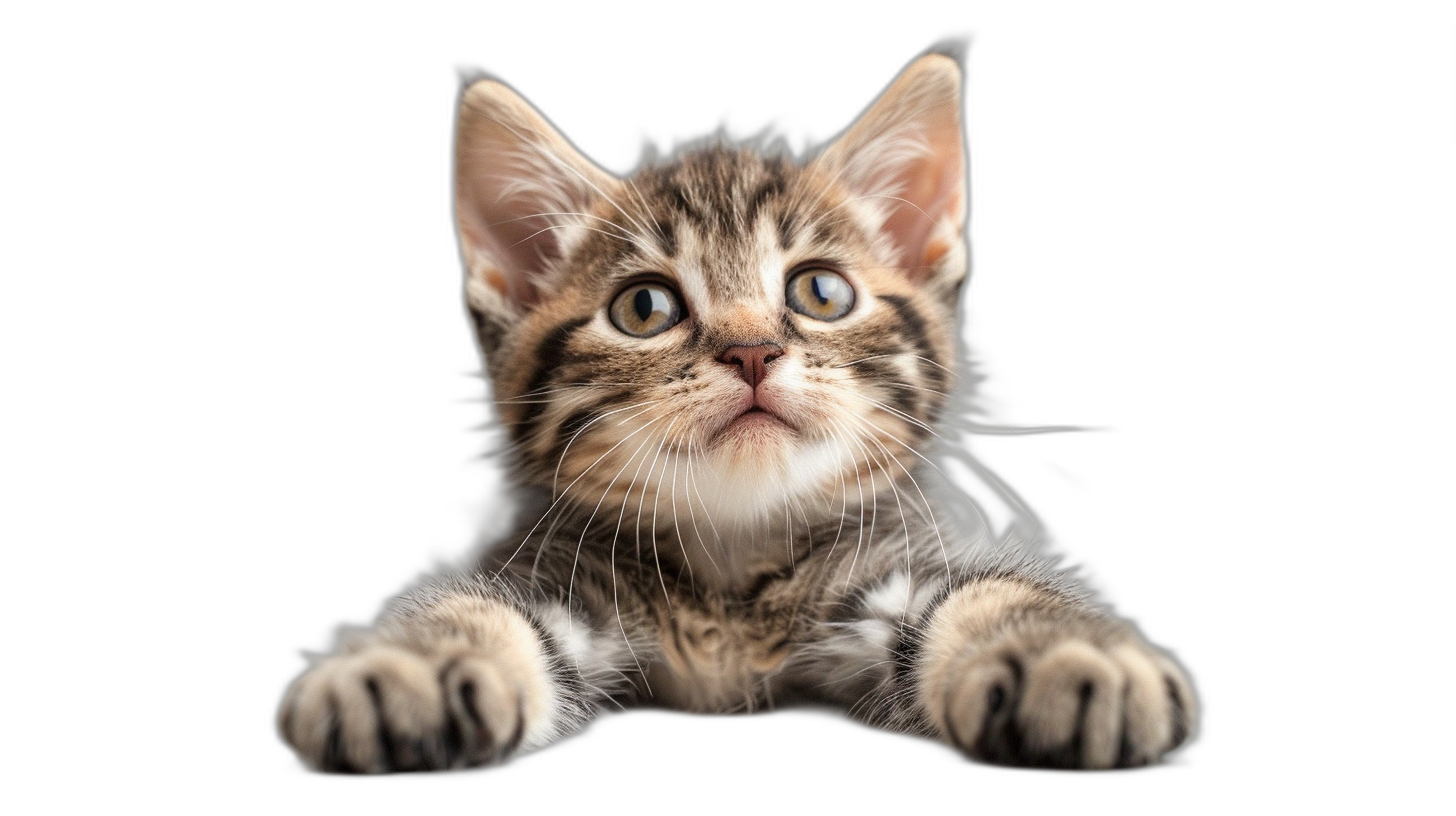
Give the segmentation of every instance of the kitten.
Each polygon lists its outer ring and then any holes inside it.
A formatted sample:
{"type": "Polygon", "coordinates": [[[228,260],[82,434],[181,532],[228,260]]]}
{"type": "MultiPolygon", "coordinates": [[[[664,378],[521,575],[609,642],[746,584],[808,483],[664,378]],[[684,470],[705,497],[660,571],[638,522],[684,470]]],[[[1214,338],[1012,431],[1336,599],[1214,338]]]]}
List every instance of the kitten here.
{"type": "Polygon", "coordinates": [[[1101,607],[1071,577],[1025,546],[990,544],[985,529],[951,529],[951,512],[921,490],[933,466],[924,455],[956,380],[956,307],[967,265],[960,67],[934,52],[915,61],[847,132],[808,160],[726,144],[709,144],[617,179],[583,157],[524,100],[498,81],[480,80],[463,88],[457,127],[456,212],[466,271],[465,293],[511,444],[510,473],[527,501],[518,530],[466,571],[439,577],[393,601],[372,631],[346,635],[335,654],[321,658],[288,688],[278,719],[283,736],[313,768],[361,773],[492,764],[580,729],[604,703],[651,703],[704,712],[748,711],[795,699],[835,702],[871,724],[941,738],[980,760],[1016,765],[1105,768],[1150,764],[1185,741],[1194,723],[1194,694],[1179,665],[1101,607]]]}

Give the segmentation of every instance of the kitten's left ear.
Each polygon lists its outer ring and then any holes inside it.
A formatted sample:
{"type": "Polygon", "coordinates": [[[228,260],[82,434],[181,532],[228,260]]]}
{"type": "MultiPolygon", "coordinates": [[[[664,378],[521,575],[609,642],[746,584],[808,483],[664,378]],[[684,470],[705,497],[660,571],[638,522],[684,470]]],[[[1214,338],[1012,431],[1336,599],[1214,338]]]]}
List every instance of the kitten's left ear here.
{"type": "Polygon", "coordinates": [[[580,153],[526,101],[503,83],[483,78],[463,87],[457,121],[456,142],[455,212],[466,269],[466,301],[479,319],[507,323],[534,307],[557,282],[553,277],[577,240],[586,234],[591,203],[598,197],[608,197],[619,182],[580,153]]]}
{"type": "Polygon", "coordinates": [[[896,263],[918,281],[954,292],[966,273],[966,254],[964,237],[966,164],[961,125],[961,68],[953,58],[940,54],[928,54],[911,63],[870,108],[814,161],[814,166],[835,177],[879,213],[881,231],[895,247],[896,263]]]}

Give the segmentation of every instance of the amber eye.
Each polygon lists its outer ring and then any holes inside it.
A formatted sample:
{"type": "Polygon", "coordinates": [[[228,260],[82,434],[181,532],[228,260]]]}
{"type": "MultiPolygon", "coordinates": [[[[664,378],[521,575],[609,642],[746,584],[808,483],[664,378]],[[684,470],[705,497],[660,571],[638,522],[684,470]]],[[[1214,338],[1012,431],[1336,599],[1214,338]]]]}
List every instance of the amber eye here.
{"type": "Polygon", "coordinates": [[[797,273],[788,281],[786,293],[787,304],[795,311],[809,317],[825,321],[837,320],[849,312],[855,301],[855,293],[848,281],[838,273],[823,268],[813,268],[797,273]]]}
{"type": "Polygon", "coordinates": [[[665,285],[654,282],[640,282],[629,286],[620,292],[612,302],[609,313],[613,324],[623,332],[634,337],[643,338],[654,336],[676,325],[682,318],[682,310],[677,295],[665,285]]]}

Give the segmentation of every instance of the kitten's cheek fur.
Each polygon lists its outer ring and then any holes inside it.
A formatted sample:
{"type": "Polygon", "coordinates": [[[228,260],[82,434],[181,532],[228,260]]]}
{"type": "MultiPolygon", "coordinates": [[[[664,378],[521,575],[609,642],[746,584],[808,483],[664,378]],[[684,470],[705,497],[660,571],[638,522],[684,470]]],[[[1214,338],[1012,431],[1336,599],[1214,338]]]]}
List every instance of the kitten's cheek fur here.
{"type": "Polygon", "coordinates": [[[917,692],[927,718],[944,739],[977,759],[1003,764],[1090,769],[1140,766],[1153,762],[1185,741],[1194,725],[1194,696],[1182,670],[1120,622],[1025,583],[987,579],[957,590],[935,613],[925,629],[917,692]]]}
{"type": "Polygon", "coordinates": [[[278,718],[282,736],[315,768],[331,771],[374,773],[480,765],[503,760],[519,748],[543,744],[555,736],[557,696],[541,639],[522,615],[506,605],[473,598],[446,599],[431,609],[388,618],[376,632],[346,645],[340,653],[322,660],[294,682],[285,695],[278,718]]]}

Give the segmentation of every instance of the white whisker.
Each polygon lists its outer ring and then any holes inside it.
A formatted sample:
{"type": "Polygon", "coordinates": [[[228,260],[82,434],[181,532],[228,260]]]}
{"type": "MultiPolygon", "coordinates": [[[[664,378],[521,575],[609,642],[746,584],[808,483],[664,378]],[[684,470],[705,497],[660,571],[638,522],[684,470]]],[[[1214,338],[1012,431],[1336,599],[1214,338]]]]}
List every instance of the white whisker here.
{"type": "MultiPolygon", "coordinates": [[[[549,226],[536,231],[509,246],[512,249],[546,232],[564,229],[580,229],[595,232],[615,238],[624,238],[621,234],[610,232],[597,228],[579,224],[564,224],[549,226]]],[[[642,249],[655,254],[655,248],[636,238],[625,238],[642,249]]]]}
{"type": "Polygon", "coordinates": [[[932,359],[919,355],[906,352],[895,352],[866,357],[833,366],[830,368],[842,368],[868,361],[890,357],[897,357],[904,356],[923,361],[931,364],[943,370],[948,373],[953,377],[957,376],[955,371],[932,359]]]}
{"type": "MultiPolygon", "coordinates": [[[[688,464],[686,478],[703,510],[714,536],[714,543],[721,551],[722,541],[712,514],[701,494],[696,478],[694,467],[694,459],[691,454],[691,440],[689,440],[688,464]]],[[[721,576],[722,572],[702,536],[699,532],[696,537],[700,547],[708,558],[716,573],[721,576]]],[[[695,534],[697,533],[696,520],[694,515],[695,534]]],[[[689,504],[689,510],[692,510],[691,498],[689,504]]]]}
{"type": "Polygon", "coordinates": [[[871,403],[875,406],[912,424],[924,430],[928,433],[938,438],[945,439],[937,431],[922,421],[902,411],[877,400],[861,395],[867,401],[871,403]]]}
{"type": "Polygon", "coordinates": [[[559,479],[560,471],[572,445],[590,426],[610,416],[636,408],[643,408],[639,412],[618,421],[619,425],[640,415],[647,412],[651,407],[663,401],[662,399],[646,401],[605,412],[589,421],[576,431],[563,449],[553,474],[552,491],[554,496],[559,479]]]}
{"type": "MultiPolygon", "coordinates": [[[[890,456],[886,449],[887,456],[898,465],[915,488],[920,497],[935,534],[944,558],[947,580],[951,577],[952,571],[948,556],[948,551],[941,533],[940,527],[934,516],[934,512],[929,501],[912,472],[901,463],[898,457],[890,456]]],[[[874,426],[869,420],[850,415],[850,418],[879,430],[878,426],[874,426]]],[[[907,444],[891,436],[893,441],[914,452],[907,444]]],[[[883,444],[875,440],[884,450],[883,444]]]]}
{"type": "MultiPolygon", "coordinates": [[[[636,430],[625,436],[595,460],[586,468],[555,498],[542,516],[528,531],[515,551],[505,561],[502,565],[502,569],[509,565],[525,546],[541,523],[548,517],[575,484],[579,483],[593,468],[621,445],[633,436],[649,427],[653,423],[649,422],[636,430]]],[[[538,553],[537,564],[540,558],[538,553]]]]}

